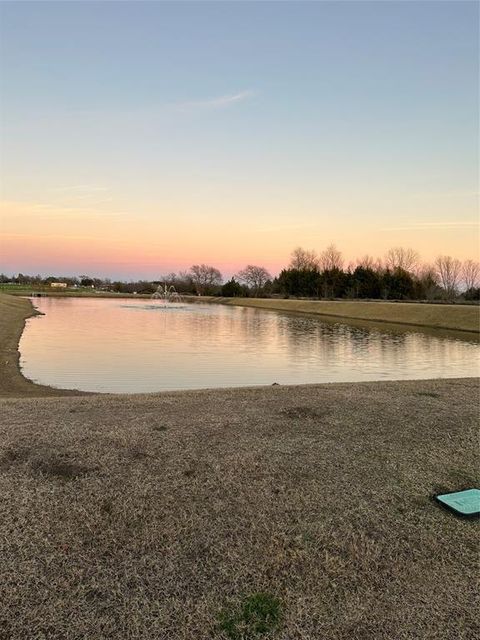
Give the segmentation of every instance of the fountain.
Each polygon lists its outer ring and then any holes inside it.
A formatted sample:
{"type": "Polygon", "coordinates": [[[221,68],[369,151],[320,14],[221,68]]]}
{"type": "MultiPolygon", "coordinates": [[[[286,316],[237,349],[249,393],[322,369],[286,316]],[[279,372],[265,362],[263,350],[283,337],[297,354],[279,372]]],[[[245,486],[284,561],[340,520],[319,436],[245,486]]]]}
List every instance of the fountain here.
{"type": "Polygon", "coordinates": [[[164,305],[178,303],[182,303],[182,298],[178,293],[173,285],[168,286],[167,284],[160,284],[157,288],[157,290],[152,294],[151,299],[157,300],[161,300],[164,304],[164,305]]]}
{"type": "Polygon", "coordinates": [[[159,310],[182,309],[186,306],[184,301],[173,285],[160,284],[155,291],[150,297],[151,300],[156,301],[160,301],[160,305],[156,302],[153,304],[146,304],[140,305],[135,302],[134,304],[130,303],[126,305],[119,305],[132,310],[136,310],[140,309],[149,310],[159,310]]]}

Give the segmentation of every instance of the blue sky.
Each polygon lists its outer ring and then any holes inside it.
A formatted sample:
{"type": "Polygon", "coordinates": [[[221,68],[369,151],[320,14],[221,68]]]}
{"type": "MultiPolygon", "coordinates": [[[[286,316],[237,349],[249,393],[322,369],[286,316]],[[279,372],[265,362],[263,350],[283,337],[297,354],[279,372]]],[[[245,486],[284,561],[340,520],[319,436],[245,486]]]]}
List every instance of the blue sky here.
{"type": "Polygon", "coordinates": [[[244,261],[265,262],[273,269],[288,259],[288,250],[299,244],[320,250],[332,240],[353,260],[355,254],[378,253],[397,244],[413,246],[432,259],[434,252],[474,257],[478,180],[478,6],[477,2],[174,2],[9,2],[1,4],[1,52],[2,198],[8,203],[5,216],[8,247],[19,258],[5,267],[26,271],[25,257],[17,251],[22,244],[37,251],[39,269],[80,267],[81,257],[49,261],[50,245],[41,238],[55,230],[80,251],[85,231],[81,218],[117,242],[123,261],[114,261],[113,245],[88,256],[92,269],[115,274],[149,275],[152,268],[181,268],[191,259],[218,263],[233,270],[244,261]],[[235,250],[222,251],[220,242],[233,226],[242,229],[235,250]],[[154,236],[157,240],[143,264],[134,251],[154,236]],[[419,224],[435,234],[419,233],[419,224]]]}

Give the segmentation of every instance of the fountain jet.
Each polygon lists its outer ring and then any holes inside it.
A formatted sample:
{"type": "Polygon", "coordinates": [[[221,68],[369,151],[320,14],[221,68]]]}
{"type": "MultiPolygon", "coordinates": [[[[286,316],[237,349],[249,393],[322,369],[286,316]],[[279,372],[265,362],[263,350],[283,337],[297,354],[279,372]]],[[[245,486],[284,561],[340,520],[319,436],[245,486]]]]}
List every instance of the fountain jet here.
{"type": "Polygon", "coordinates": [[[175,303],[182,303],[182,298],[178,293],[173,285],[168,286],[167,284],[160,284],[157,288],[157,290],[152,294],[151,298],[157,300],[161,300],[164,304],[175,303]]]}

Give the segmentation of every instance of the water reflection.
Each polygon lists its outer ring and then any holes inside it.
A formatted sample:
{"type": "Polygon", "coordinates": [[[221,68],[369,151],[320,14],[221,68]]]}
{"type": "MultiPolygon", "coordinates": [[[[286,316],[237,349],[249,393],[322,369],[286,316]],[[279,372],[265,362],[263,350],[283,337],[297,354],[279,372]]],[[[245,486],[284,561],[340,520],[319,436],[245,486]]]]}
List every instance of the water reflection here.
{"type": "Polygon", "coordinates": [[[346,324],[333,319],[219,305],[192,304],[173,309],[150,309],[139,301],[62,298],[34,299],[34,303],[44,315],[29,320],[20,344],[22,370],[28,378],[57,387],[109,392],[136,392],[169,389],[236,386],[279,383],[290,384],[337,381],[474,376],[479,374],[478,357],[480,349],[477,339],[467,334],[440,333],[377,323],[354,322],[346,324]]]}

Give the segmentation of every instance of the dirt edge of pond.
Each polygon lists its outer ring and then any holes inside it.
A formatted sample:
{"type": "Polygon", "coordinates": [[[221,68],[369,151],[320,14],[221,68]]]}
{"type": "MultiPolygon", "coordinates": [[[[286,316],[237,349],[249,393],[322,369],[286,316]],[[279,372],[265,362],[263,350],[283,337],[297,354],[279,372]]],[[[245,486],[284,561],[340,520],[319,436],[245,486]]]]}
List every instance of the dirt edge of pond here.
{"type": "Polygon", "coordinates": [[[23,376],[20,367],[19,342],[27,319],[39,315],[29,299],[0,294],[0,397],[26,397],[65,396],[86,395],[82,392],[74,390],[64,390],[34,383],[23,376]]]}

